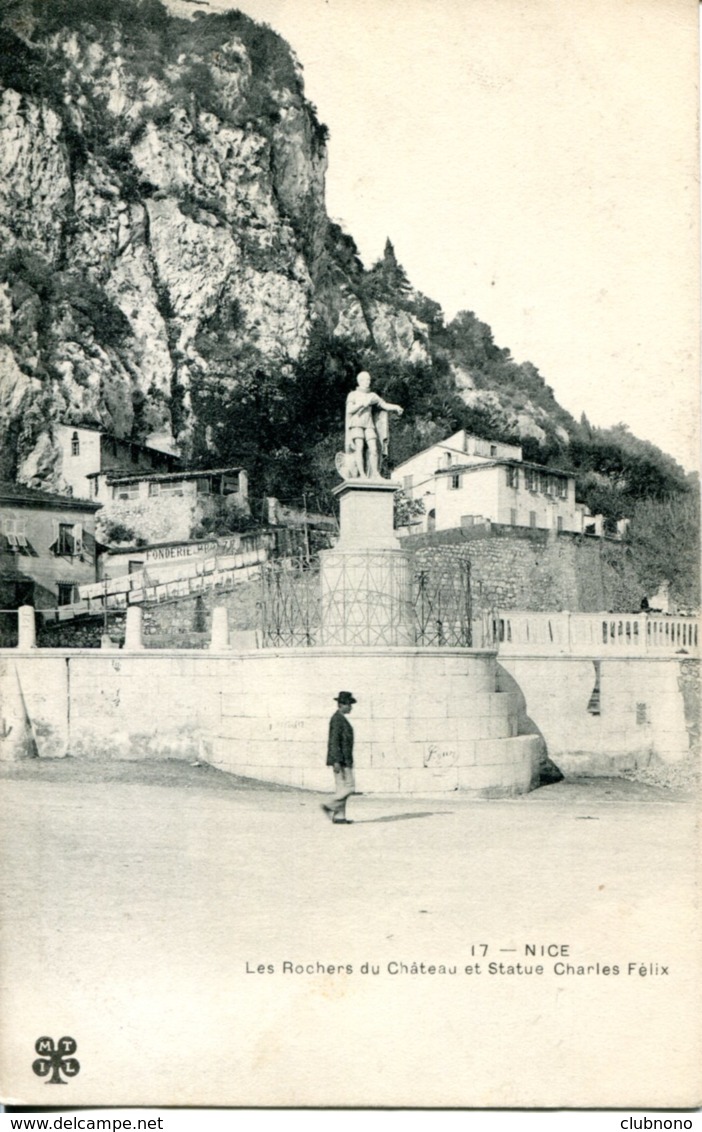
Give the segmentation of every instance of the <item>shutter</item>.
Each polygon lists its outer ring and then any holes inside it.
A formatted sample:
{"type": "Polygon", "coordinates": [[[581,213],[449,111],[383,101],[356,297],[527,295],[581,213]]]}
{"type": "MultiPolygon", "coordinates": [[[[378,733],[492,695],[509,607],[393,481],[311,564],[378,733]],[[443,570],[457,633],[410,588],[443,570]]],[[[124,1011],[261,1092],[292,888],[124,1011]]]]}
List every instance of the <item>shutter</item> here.
{"type": "Polygon", "coordinates": [[[73,555],[79,555],[82,553],[83,545],[83,529],[82,524],[78,523],[73,525],[73,538],[74,542],[73,551],[73,555]]]}
{"type": "Polygon", "coordinates": [[[49,550],[53,550],[57,555],[58,551],[58,544],[60,531],[58,519],[52,520],[53,532],[52,542],[49,545],[49,550]]]}

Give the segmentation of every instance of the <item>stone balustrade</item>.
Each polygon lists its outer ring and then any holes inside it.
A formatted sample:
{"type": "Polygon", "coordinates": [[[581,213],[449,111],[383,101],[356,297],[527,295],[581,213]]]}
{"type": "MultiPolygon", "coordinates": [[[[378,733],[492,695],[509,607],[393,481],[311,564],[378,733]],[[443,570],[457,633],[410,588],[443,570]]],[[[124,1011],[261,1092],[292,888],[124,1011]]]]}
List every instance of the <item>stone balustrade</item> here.
{"type": "Polygon", "coordinates": [[[560,655],[583,656],[667,656],[682,655],[699,656],[699,620],[690,616],[665,616],[653,614],[591,613],[509,611],[497,611],[493,619],[493,633],[500,655],[534,655],[543,656],[560,655]]]}

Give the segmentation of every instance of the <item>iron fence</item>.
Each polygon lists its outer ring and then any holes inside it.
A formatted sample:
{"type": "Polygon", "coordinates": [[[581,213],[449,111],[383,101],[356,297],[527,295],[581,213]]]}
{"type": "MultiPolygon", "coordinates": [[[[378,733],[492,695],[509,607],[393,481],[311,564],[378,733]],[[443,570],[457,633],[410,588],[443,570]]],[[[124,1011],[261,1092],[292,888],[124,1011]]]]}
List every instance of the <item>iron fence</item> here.
{"type": "MultiPolygon", "coordinates": [[[[289,559],[266,562],[260,569],[259,627],[262,647],[308,647],[321,644],[322,608],[322,592],[319,563],[316,559],[289,559]]],[[[473,647],[475,634],[472,616],[470,562],[441,563],[411,572],[409,601],[403,605],[411,622],[409,636],[415,645],[427,647],[473,647]]]]}

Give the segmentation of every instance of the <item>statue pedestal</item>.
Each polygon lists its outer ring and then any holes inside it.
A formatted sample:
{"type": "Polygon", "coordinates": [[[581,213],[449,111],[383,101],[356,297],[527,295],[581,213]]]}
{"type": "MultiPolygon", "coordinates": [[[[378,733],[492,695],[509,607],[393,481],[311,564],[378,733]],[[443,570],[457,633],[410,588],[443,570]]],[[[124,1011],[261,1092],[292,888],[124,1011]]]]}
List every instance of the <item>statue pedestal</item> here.
{"type": "Polygon", "coordinates": [[[366,550],[378,548],[397,550],[398,542],[393,525],[393,499],[400,485],[384,480],[357,479],[345,481],[332,491],[339,500],[340,510],[340,538],[336,548],[343,550],[354,548],[366,550]]]}
{"type": "Polygon", "coordinates": [[[340,502],[340,538],[336,548],[320,553],[322,613],[321,640],[323,645],[398,646],[413,644],[413,627],[409,559],[399,547],[393,528],[393,497],[399,486],[388,481],[359,480],[346,481],[334,490],[340,502]]]}

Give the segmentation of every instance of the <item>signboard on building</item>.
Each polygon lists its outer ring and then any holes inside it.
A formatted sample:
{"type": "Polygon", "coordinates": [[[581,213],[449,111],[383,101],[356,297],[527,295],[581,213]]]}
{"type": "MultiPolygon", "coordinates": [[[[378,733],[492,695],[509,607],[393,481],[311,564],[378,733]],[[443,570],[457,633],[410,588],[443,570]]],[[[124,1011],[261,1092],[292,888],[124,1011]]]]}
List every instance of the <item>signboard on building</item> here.
{"type": "MultiPolygon", "coordinates": [[[[217,554],[219,545],[217,540],[210,540],[206,542],[173,544],[169,545],[151,547],[144,550],[144,561],[147,565],[153,562],[161,562],[187,558],[202,554],[217,554]]],[[[221,540],[227,542],[233,540],[221,540]]]]}

